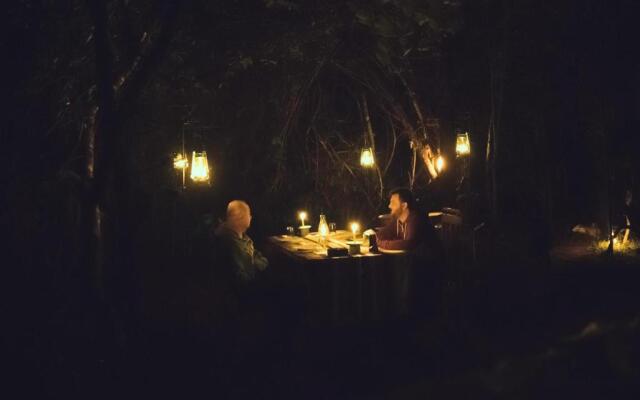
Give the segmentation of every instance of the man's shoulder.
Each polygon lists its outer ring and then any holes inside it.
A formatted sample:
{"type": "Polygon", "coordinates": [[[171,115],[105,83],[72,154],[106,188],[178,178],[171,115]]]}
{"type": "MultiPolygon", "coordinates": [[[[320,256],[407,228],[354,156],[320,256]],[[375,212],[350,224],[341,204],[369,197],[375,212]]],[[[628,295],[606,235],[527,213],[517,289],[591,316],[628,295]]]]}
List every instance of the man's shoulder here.
{"type": "Polygon", "coordinates": [[[409,215],[408,220],[412,225],[426,229],[432,229],[433,227],[427,215],[418,210],[412,210],[409,215]]]}
{"type": "Polygon", "coordinates": [[[407,219],[412,222],[417,223],[415,222],[420,223],[428,219],[425,214],[423,217],[423,214],[418,210],[410,210],[410,211],[409,215],[407,219]]]}

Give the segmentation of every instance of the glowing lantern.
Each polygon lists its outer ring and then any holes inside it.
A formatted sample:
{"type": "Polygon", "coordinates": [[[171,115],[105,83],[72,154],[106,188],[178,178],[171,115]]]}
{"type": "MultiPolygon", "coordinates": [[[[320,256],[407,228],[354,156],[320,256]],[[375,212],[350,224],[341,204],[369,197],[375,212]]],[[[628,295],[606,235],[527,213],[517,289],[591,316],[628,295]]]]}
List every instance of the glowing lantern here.
{"type": "Polygon", "coordinates": [[[466,156],[470,155],[470,145],[469,136],[467,132],[466,132],[462,134],[458,134],[456,138],[456,156],[466,156]]]}
{"type": "Polygon", "coordinates": [[[174,157],[173,162],[174,168],[180,170],[185,170],[189,165],[188,159],[181,153],[179,153],[174,157]]]}
{"type": "Polygon", "coordinates": [[[436,169],[438,173],[441,173],[445,166],[445,162],[444,157],[443,157],[440,155],[438,155],[436,159],[436,169]]]}
{"type": "Polygon", "coordinates": [[[354,242],[356,238],[356,235],[358,232],[360,228],[358,223],[356,222],[352,222],[350,225],[351,230],[353,234],[353,238],[354,242]]]}
{"type": "Polygon", "coordinates": [[[361,152],[360,162],[361,166],[365,167],[366,168],[370,168],[374,166],[375,162],[372,148],[368,147],[370,148],[363,148],[361,152]]]}
{"type": "Polygon", "coordinates": [[[206,151],[198,152],[194,151],[192,157],[191,173],[190,178],[195,182],[209,182],[210,178],[210,172],[207,158],[206,151]]]}
{"type": "Polygon", "coordinates": [[[185,153],[179,153],[177,154],[176,154],[173,160],[173,165],[175,170],[181,171],[182,175],[182,186],[183,190],[186,186],[185,183],[186,169],[187,169],[189,165],[188,158],[183,154],[185,153]]]}

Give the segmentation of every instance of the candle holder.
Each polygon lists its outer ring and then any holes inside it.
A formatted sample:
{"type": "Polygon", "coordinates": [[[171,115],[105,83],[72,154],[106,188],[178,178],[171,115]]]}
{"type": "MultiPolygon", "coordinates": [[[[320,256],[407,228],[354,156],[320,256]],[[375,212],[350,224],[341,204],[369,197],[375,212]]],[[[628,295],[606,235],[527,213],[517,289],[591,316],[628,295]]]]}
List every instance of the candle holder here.
{"type": "Polygon", "coordinates": [[[309,225],[303,225],[298,227],[300,237],[304,237],[308,235],[309,235],[311,226],[309,225]]]}
{"type": "Polygon", "coordinates": [[[349,254],[350,256],[354,256],[358,254],[360,254],[360,242],[356,242],[355,240],[351,240],[347,241],[347,243],[349,246],[349,254]]]}

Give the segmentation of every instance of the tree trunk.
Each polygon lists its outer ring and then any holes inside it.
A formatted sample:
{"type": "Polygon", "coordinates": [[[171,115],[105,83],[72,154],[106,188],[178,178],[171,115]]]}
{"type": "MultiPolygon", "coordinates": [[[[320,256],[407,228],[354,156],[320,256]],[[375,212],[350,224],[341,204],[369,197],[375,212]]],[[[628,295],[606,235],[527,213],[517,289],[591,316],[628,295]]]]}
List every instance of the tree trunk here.
{"type": "Polygon", "coordinates": [[[103,272],[104,274],[104,198],[106,182],[110,175],[110,159],[113,152],[113,144],[112,125],[114,121],[115,102],[112,81],[112,56],[109,49],[107,12],[104,1],[98,0],[92,0],[89,5],[94,22],[94,43],[96,59],[97,92],[98,98],[97,105],[90,120],[92,125],[88,130],[86,142],[86,176],[89,182],[85,213],[86,223],[86,228],[90,232],[87,259],[99,297],[104,300],[105,293],[103,272]]]}
{"type": "Polygon", "coordinates": [[[501,116],[504,94],[504,83],[507,57],[506,57],[508,34],[508,24],[509,12],[507,3],[502,1],[502,17],[501,26],[492,48],[491,43],[488,50],[493,53],[489,66],[490,82],[490,116],[486,159],[489,185],[489,196],[491,207],[491,218],[494,226],[498,223],[499,215],[499,192],[497,170],[499,158],[500,142],[499,137],[501,116]]]}
{"type": "Polygon", "coordinates": [[[110,50],[107,7],[104,0],[90,0],[89,7],[94,23],[94,40],[96,60],[97,104],[93,111],[85,143],[85,177],[88,184],[83,213],[83,229],[87,234],[87,245],[83,257],[90,272],[94,286],[99,298],[111,312],[112,321],[117,324],[133,303],[131,285],[133,281],[133,235],[132,222],[134,215],[130,205],[132,198],[130,176],[131,146],[122,128],[125,110],[130,110],[136,98],[148,80],[154,67],[158,65],[169,44],[172,28],[177,12],[173,1],[166,1],[164,23],[156,40],[146,46],[125,73],[114,85],[114,57],[110,50]]]}

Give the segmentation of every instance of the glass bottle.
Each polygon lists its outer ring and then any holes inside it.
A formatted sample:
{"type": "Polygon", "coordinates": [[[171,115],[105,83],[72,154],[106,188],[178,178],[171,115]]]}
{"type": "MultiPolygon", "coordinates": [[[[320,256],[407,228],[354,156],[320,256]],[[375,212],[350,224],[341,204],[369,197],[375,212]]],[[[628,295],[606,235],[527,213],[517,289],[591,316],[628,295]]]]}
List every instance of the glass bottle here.
{"type": "Polygon", "coordinates": [[[319,234],[323,239],[327,237],[329,233],[329,229],[326,218],[324,214],[320,214],[320,218],[318,226],[318,232],[319,234]]]}

